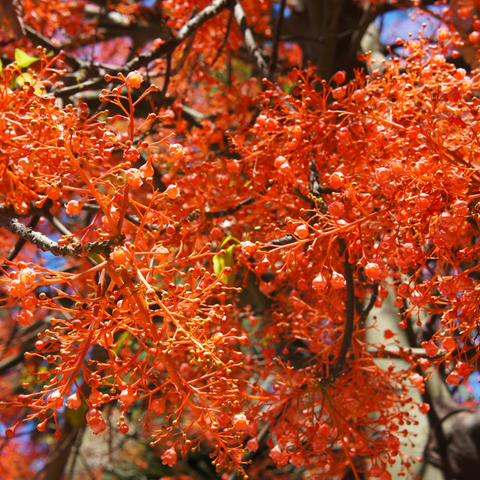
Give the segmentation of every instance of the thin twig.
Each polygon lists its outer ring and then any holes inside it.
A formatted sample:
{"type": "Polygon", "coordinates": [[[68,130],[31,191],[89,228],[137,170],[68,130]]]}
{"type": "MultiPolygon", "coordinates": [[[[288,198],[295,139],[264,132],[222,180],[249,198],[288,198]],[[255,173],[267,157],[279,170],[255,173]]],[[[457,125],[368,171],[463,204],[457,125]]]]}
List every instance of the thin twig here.
{"type": "Polygon", "coordinates": [[[31,202],[29,209],[21,213],[17,212],[13,205],[0,204],[0,215],[9,218],[25,218],[30,217],[34,215],[44,215],[54,203],[50,200],[52,199],[47,199],[42,207],[36,207],[35,202],[31,202]]]}
{"type": "Polygon", "coordinates": [[[228,0],[215,0],[214,2],[205,8],[187,22],[174,37],[168,40],[158,47],[150,51],[139,55],[126,64],[121,71],[123,74],[137,69],[166,54],[171,53],[192,34],[209,20],[226,8],[228,4],[228,0]]]}
{"type": "Polygon", "coordinates": [[[58,47],[54,44],[46,37],[32,28],[25,25],[26,37],[31,40],[34,45],[39,45],[43,47],[57,55],[62,52],[65,56],[64,62],[75,70],[79,69],[86,66],[86,62],[84,62],[74,57],[67,52],[63,51],[61,47],[58,47]]]}
{"type": "MultiPolygon", "coordinates": [[[[49,211],[45,212],[45,217],[56,230],[63,235],[68,237],[72,237],[72,232],[56,217],[49,211]]],[[[88,261],[94,266],[98,263],[90,257],[87,257],[88,261]]],[[[83,250],[87,251],[90,247],[89,244],[84,244],[83,250]]],[[[76,237],[74,240],[77,244],[75,248],[79,248],[80,244],[79,245],[76,237]]],[[[106,250],[105,253],[109,253],[110,250],[106,250]]],[[[96,253],[101,253],[100,251],[96,253]]],[[[79,253],[80,255],[80,248],[79,253]]]]}
{"type": "Polygon", "coordinates": [[[255,197],[250,197],[247,199],[242,201],[236,206],[227,208],[227,209],[222,210],[214,212],[206,212],[205,216],[208,219],[221,218],[225,216],[231,215],[235,213],[241,209],[243,207],[251,204],[255,202],[255,197]]]}
{"type": "MultiPolygon", "coordinates": [[[[209,220],[223,217],[234,214],[242,208],[255,202],[255,197],[252,196],[242,201],[237,205],[226,209],[214,212],[205,212],[205,218],[209,220]]],[[[188,222],[192,222],[200,217],[202,213],[200,210],[196,210],[189,213],[185,218],[188,222]]],[[[134,215],[128,214],[124,216],[128,221],[137,226],[141,226],[141,221],[134,215]]],[[[94,204],[86,204],[82,207],[87,211],[97,212],[100,208],[94,204]]],[[[159,227],[157,224],[144,224],[144,228],[153,231],[157,231],[159,227]]],[[[162,230],[163,233],[166,230],[162,230]]]]}
{"type": "MultiPolygon", "coordinates": [[[[62,444],[57,444],[56,448],[54,452],[50,457],[41,470],[34,476],[32,480],[37,480],[41,474],[45,472],[50,465],[62,455],[69,452],[64,452],[68,445],[77,434],[79,429],[78,427],[74,427],[69,433],[63,440],[62,444]]],[[[48,476],[48,471],[47,474],[48,476]]]]}
{"type": "Polygon", "coordinates": [[[231,8],[230,13],[228,20],[226,32],[222,41],[222,43],[214,59],[211,63],[210,68],[212,68],[216,62],[220,57],[223,50],[228,40],[231,29],[231,27],[233,19],[233,8],[232,10],[231,8]]]}
{"type": "Polygon", "coordinates": [[[20,352],[5,359],[0,362],[0,375],[8,371],[21,363],[25,361],[24,353],[26,352],[21,351],[20,352]]]}
{"type": "Polygon", "coordinates": [[[58,220],[50,211],[46,212],[44,216],[57,231],[63,235],[69,236],[73,234],[63,225],[63,223],[58,220]]]}
{"type": "Polygon", "coordinates": [[[279,40],[282,41],[286,42],[295,41],[303,41],[322,44],[325,41],[323,37],[313,37],[305,35],[293,34],[285,34],[287,35],[282,35],[279,40]]]}
{"type": "MultiPolygon", "coordinates": [[[[261,448],[266,441],[266,440],[270,432],[270,425],[267,423],[263,428],[259,435],[257,437],[257,442],[261,448]]],[[[249,451],[242,459],[241,463],[245,464],[251,461],[256,454],[257,453],[253,451],[249,451]]],[[[238,469],[232,471],[230,475],[228,476],[228,480],[234,480],[238,473],[238,469]]]]}
{"type": "Polygon", "coordinates": [[[92,480],[96,480],[96,479],[87,461],[82,453],[80,451],[79,455],[86,470],[92,480]]]}
{"type": "MultiPolygon", "coordinates": [[[[316,43],[321,44],[325,42],[325,38],[322,36],[318,37],[314,37],[306,35],[296,34],[286,34],[280,36],[279,41],[282,42],[302,41],[316,43]]],[[[337,34],[337,38],[342,38],[347,36],[353,33],[355,29],[351,28],[337,34]]],[[[265,38],[268,39],[268,37],[265,38]]]]}
{"type": "Polygon", "coordinates": [[[74,470],[79,453],[83,438],[84,433],[86,428],[82,428],[77,435],[75,442],[75,452],[74,452],[68,476],[68,480],[73,480],[73,478],[74,470]]]}
{"type": "Polygon", "coordinates": [[[348,351],[350,347],[353,333],[355,312],[355,297],[353,271],[349,261],[349,253],[343,238],[337,238],[337,241],[340,247],[341,255],[345,254],[344,269],[344,275],[346,283],[347,298],[346,301],[346,314],[345,329],[341,347],[338,357],[335,373],[336,376],[340,376],[344,368],[348,351]]]}
{"type": "MultiPolygon", "coordinates": [[[[339,236],[337,240],[340,250],[340,256],[344,256],[344,275],[346,283],[346,290],[347,294],[346,305],[346,317],[344,334],[334,373],[334,376],[340,376],[345,366],[348,351],[350,347],[353,334],[355,314],[355,294],[353,272],[350,263],[349,252],[345,240],[339,236]]],[[[323,200],[322,194],[331,193],[337,191],[332,189],[323,187],[319,181],[319,175],[314,159],[309,163],[309,181],[311,194],[315,197],[323,200]]]]}
{"type": "Polygon", "coordinates": [[[292,235],[288,234],[283,237],[276,239],[273,240],[267,243],[270,245],[275,246],[283,246],[291,244],[295,242],[296,240],[292,235]]]}
{"type": "Polygon", "coordinates": [[[167,54],[167,63],[164,81],[164,84],[161,93],[161,106],[163,106],[164,101],[166,97],[170,80],[171,76],[171,75],[171,74],[172,53],[167,54]]]}
{"type": "Polygon", "coordinates": [[[15,322],[12,328],[7,340],[4,344],[0,356],[0,360],[3,360],[9,349],[18,332],[18,324],[19,323],[15,322]]]}
{"type": "Polygon", "coordinates": [[[356,56],[360,46],[360,43],[365,34],[368,27],[375,19],[378,14],[378,9],[373,8],[372,4],[368,4],[364,11],[357,28],[354,32],[351,38],[349,55],[353,58],[356,56]]]}
{"type": "Polygon", "coordinates": [[[418,347],[410,347],[406,348],[399,346],[391,345],[378,347],[370,346],[366,347],[367,352],[373,355],[380,355],[378,354],[403,357],[412,355],[416,357],[420,357],[432,359],[440,359],[445,357],[449,354],[446,350],[438,353],[433,357],[428,356],[424,348],[418,347]]]}
{"type": "Polygon", "coordinates": [[[360,315],[360,322],[361,322],[365,321],[368,316],[370,312],[374,306],[378,296],[379,285],[375,284],[373,288],[373,291],[370,300],[368,304],[362,311],[360,315]]]}
{"type": "Polygon", "coordinates": [[[102,86],[106,83],[103,76],[99,76],[87,80],[84,82],[75,85],[63,87],[63,88],[55,90],[54,94],[57,97],[63,98],[68,97],[84,90],[89,90],[98,88],[102,86]]]}
{"type": "Polygon", "coordinates": [[[317,198],[321,199],[323,194],[339,193],[340,191],[336,189],[331,188],[322,186],[319,181],[319,174],[316,167],[315,160],[312,160],[309,165],[309,178],[310,190],[312,194],[317,198]]]}
{"type": "Polygon", "coordinates": [[[269,68],[271,73],[274,74],[275,70],[275,66],[277,61],[278,55],[278,51],[280,40],[280,35],[283,21],[284,17],[284,13],[286,4],[286,0],[281,0],[281,3],[275,28],[273,45],[269,68]]]}
{"type": "MultiPolygon", "coordinates": [[[[196,32],[193,32],[185,46],[185,47],[182,53],[182,56],[169,75],[172,77],[176,76],[181,70],[184,66],[194,42],[196,32]]],[[[191,18],[194,18],[197,13],[197,7],[195,6],[192,10],[191,18]]]]}

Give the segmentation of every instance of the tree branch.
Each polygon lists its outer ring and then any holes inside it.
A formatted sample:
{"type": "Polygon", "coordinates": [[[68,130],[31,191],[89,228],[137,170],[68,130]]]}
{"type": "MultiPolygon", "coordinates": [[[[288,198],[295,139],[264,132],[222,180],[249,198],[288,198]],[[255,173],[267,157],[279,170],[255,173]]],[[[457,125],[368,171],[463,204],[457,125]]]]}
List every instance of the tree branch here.
{"type": "Polygon", "coordinates": [[[72,232],[71,232],[49,211],[47,212],[46,212],[44,216],[57,231],[63,235],[67,235],[68,236],[72,235],[72,232]]]}
{"type": "Polygon", "coordinates": [[[273,240],[269,242],[268,241],[269,245],[276,246],[283,246],[288,245],[295,242],[296,239],[292,236],[293,235],[288,234],[283,237],[276,239],[273,240]]]}
{"type": "Polygon", "coordinates": [[[112,247],[120,244],[125,239],[124,235],[118,235],[109,240],[101,242],[94,242],[85,244],[81,244],[61,246],[42,233],[35,231],[24,225],[16,219],[8,219],[0,215],[0,225],[13,233],[30,242],[44,252],[48,251],[57,256],[69,256],[76,257],[85,256],[91,253],[109,253],[112,247]]]}
{"type": "Polygon", "coordinates": [[[323,194],[339,193],[341,191],[331,188],[322,186],[319,181],[319,175],[316,167],[315,160],[312,160],[309,165],[309,180],[310,190],[313,195],[321,200],[323,194]]]}
{"type": "Polygon", "coordinates": [[[376,283],[373,288],[373,291],[370,300],[368,304],[362,311],[360,315],[360,322],[361,322],[365,321],[373,307],[374,307],[376,301],[378,297],[378,293],[379,287],[378,283],[376,283]]]}
{"type": "Polygon", "coordinates": [[[205,215],[207,219],[221,218],[222,217],[234,214],[238,211],[243,207],[251,204],[255,202],[255,197],[250,197],[247,199],[242,201],[236,206],[227,208],[227,209],[222,210],[214,212],[206,212],[205,215]]]}
{"type": "Polygon", "coordinates": [[[15,211],[13,205],[0,204],[0,215],[9,218],[25,218],[30,217],[33,215],[43,215],[52,205],[51,199],[48,199],[41,208],[35,206],[33,201],[29,209],[29,210],[24,213],[19,213],[15,211]]]}
{"type": "MultiPolygon", "coordinates": [[[[63,49],[56,46],[46,37],[32,28],[25,25],[26,37],[34,44],[40,45],[48,50],[53,51],[57,56],[63,49]]],[[[63,51],[65,58],[64,62],[75,70],[79,70],[81,68],[86,66],[86,63],[74,57],[67,52],[63,51]]]]}
{"type": "Polygon", "coordinates": [[[229,35],[231,30],[231,27],[233,19],[233,8],[230,12],[230,14],[227,25],[227,29],[221,45],[215,57],[210,66],[211,69],[220,57],[223,50],[228,40],[229,35]]]}
{"type": "Polygon", "coordinates": [[[0,215],[0,225],[2,226],[11,232],[32,243],[44,252],[49,251],[54,255],[59,256],[77,256],[72,246],[66,246],[62,247],[56,242],[39,232],[37,232],[24,225],[16,219],[8,219],[0,215]]]}
{"type": "Polygon", "coordinates": [[[338,362],[335,369],[335,376],[340,376],[344,368],[348,351],[350,347],[353,333],[355,312],[355,296],[353,272],[349,260],[349,253],[343,238],[337,238],[337,241],[340,247],[341,255],[345,254],[344,269],[344,275],[346,283],[347,296],[346,303],[346,317],[344,334],[338,358],[338,362]]]}
{"type": "Polygon", "coordinates": [[[263,77],[271,80],[272,76],[267,64],[255,41],[253,33],[247,22],[244,10],[238,0],[235,0],[234,10],[234,17],[242,35],[249,53],[263,77]]]}
{"type": "Polygon", "coordinates": [[[68,97],[74,94],[82,91],[88,89],[95,89],[105,84],[105,81],[103,77],[95,77],[79,84],[64,87],[55,91],[54,94],[56,97],[63,98],[68,97]]]}
{"type": "Polygon", "coordinates": [[[162,107],[167,93],[169,84],[171,76],[171,71],[172,55],[170,52],[167,56],[167,63],[164,81],[164,84],[161,93],[162,101],[161,99],[162,107]]]}
{"type": "Polygon", "coordinates": [[[12,355],[9,357],[5,359],[0,362],[0,375],[2,375],[9,370],[14,367],[25,361],[25,356],[24,358],[25,351],[21,351],[16,354],[12,355]]]}
{"type": "MultiPolygon", "coordinates": [[[[271,431],[269,423],[267,423],[263,428],[257,437],[257,441],[259,445],[259,447],[263,447],[271,431]]],[[[250,450],[242,459],[241,464],[247,464],[256,456],[258,451],[256,452],[250,450]]],[[[238,474],[238,469],[234,469],[228,477],[228,480],[235,480],[238,474]]]]}
{"type": "MultiPolygon", "coordinates": [[[[354,327],[355,311],[355,294],[353,272],[349,260],[349,252],[345,241],[342,237],[337,237],[337,242],[340,248],[340,256],[345,256],[344,264],[344,275],[346,283],[347,298],[346,301],[346,314],[345,329],[341,347],[337,361],[338,362],[333,373],[334,376],[340,376],[345,366],[348,351],[351,345],[351,341],[354,327]]],[[[309,165],[309,181],[311,194],[315,197],[323,200],[322,194],[329,193],[338,192],[338,190],[323,187],[319,181],[319,175],[316,166],[315,160],[312,160],[309,165]]],[[[319,210],[322,206],[317,203],[319,210]]],[[[370,309],[374,306],[369,305],[370,309]]],[[[326,205],[322,204],[326,209],[326,205]]]]}
{"type": "Polygon", "coordinates": [[[278,51],[280,40],[280,35],[284,16],[284,12],[286,4],[286,0],[281,0],[281,4],[275,28],[274,38],[269,68],[273,76],[278,56],[278,51]]]}
{"type": "MultiPolygon", "coordinates": [[[[6,258],[9,261],[13,261],[20,252],[26,243],[27,240],[24,238],[19,238],[14,247],[11,249],[6,258]]],[[[30,222],[29,223],[27,228],[32,229],[36,228],[41,217],[40,215],[34,215],[30,222]]]]}
{"type": "Polygon", "coordinates": [[[215,16],[227,7],[228,1],[226,0],[215,0],[214,2],[198,13],[198,14],[188,21],[185,24],[176,35],[155,49],[140,55],[139,55],[126,64],[121,71],[123,73],[127,73],[146,65],[155,59],[163,55],[171,53],[192,34],[199,28],[204,25],[207,21],[215,16]]]}

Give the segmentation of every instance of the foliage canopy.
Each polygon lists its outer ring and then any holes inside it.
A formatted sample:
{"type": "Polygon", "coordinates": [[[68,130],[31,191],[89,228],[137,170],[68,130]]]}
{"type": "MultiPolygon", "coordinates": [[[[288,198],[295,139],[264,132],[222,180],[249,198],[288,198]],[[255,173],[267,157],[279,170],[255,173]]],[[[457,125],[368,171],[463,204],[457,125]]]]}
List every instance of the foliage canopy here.
{"type": "MultiPolygon", "coordinates": [[[[475,69],[480,37],[476,2],[419,2],[391,2],[222,0],[74,2],[38,0],[21,4],[3,1],[2,68],[0,75],[0,265],[2,423],[6,425],[0,463],[12,480],[29,474],[18,460],[19,434],[42,462],[46,478],[61,479],[75,442],[78,453],[82,431],[145,441],[164,464],[195,477],[203,474],[186,468],[179,455],[196,460],[205,451],[215,469],[205,475],[282,478],[392,478],[392,464],[407,477],[416,459],[403,448],[413,441],[411,430],[426,414],[432,428],[453,412],[468,409],[468,402],[443,410],[446,401],[428,391],[428,379],[455,387],[466,384],[479,359],[478,312],[480,303],[479,190],[479,78],[475,69]],[[417,37],[400,39],[386,50],[367,51],[363,39],[375,33],[374,20],[386,11],[412,6],[436,25],[430,37],[425,24],[417,37]],[[48,454],[44,438],[59,440],[48,454]]],[[[122,477],[112,463],[97,470],[122,477]]],[[[70,479],[75,472],[76,453],[70,456],[70,479]]]]}

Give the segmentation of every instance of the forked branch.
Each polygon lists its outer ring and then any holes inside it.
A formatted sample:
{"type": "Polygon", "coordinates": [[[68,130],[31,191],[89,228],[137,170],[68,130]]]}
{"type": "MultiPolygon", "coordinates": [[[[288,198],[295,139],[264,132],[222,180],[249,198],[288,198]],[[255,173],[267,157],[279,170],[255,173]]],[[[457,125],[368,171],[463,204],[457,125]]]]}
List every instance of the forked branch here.
{"type": "Polygon", "coordinates": [[[166,54],[170,54],[182,43],[199,28],[204,25],[207,21],[215,16],[228,6],[228,0],[216,0],[188,21],[185,24],[175,36],[151,51],[139,55],[126,64],[121,71],[125,73],[135,70],[166,54]]]}

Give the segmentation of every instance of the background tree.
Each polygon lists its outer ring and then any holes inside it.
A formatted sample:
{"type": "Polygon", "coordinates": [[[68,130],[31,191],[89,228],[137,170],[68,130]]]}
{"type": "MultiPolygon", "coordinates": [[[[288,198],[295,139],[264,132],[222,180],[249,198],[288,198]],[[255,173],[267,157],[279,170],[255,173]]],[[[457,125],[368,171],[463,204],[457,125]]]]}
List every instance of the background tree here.
{"type": "Polygon", "coordinates": [[[0,462],[4,478],[204,478],[382,478],[473,478],[479,468],[480,424],[468,379],[478,365],[478,280],[478,78],[475,71],[480,30],[476,1],[428,2],[279,1],[245,0],[133,2],[1,1],[2,7],[2,70],[0,75],[1,321],[2,440],[0,462]],[[429,20],[415,37],[399,39],[387,48],[380,43],[375,21],[389,11],[408,8],[429,20]],[[27,448],[32,462],[18,460],[27,448]]]}

